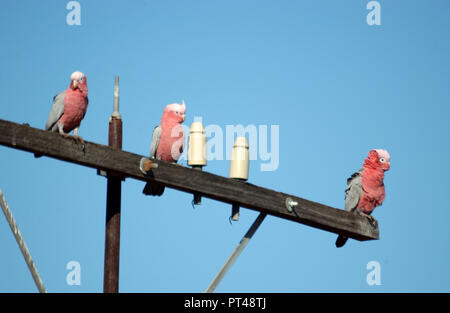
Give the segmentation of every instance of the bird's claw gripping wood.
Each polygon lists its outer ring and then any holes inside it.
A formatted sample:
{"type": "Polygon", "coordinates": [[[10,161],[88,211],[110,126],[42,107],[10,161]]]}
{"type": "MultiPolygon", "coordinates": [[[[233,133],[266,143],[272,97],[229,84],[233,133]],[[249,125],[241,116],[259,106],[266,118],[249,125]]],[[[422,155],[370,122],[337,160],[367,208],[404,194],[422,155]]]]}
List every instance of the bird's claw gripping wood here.
{"type": "Polygon", "coordinates": [[[85,141],[84,140],[81,136],[77,135],[73,135],[74,138],[82,144],[85,145],[85,141]]]}
{"type": "Polygon", "coordinates": [[[70,134],[62,132],[60,132],[60,135],[64,137],[65,138],[69,138],[72,136],[70,134]]]}
{"type": "Polygon", "coordinates": [[[158,168],[158,164],[147,158],[141,158],[140,163],[140,171],[145,175],[152,169],[158,168]]]}
{"type": "Polygon", "coordinates": [[[376,219],[372,216],[364,213],[360,211],[357,211],[357,212],[359,215],[368,219],[369,223],[373,228],[377,228],[378,227],[378,223],[376,219]]]}
{"type": "Polygon", "coordinates": [[[61,133],[59,134],[65,138],[69,138],[73,140],[74,140],[75,143],[80,144],[81,144],[81,149],[85,154],[85,150],[86,144],[84,140],[81,136],[77,135],[71,135],[67,133],[61,133]]]}

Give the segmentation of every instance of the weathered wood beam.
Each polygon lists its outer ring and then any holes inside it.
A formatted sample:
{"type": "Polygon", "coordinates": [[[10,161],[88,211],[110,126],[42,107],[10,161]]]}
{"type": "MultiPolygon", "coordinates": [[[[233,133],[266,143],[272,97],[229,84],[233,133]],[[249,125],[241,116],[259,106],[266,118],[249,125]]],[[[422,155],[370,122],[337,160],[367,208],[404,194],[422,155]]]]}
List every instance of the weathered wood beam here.
{"type": "Polygon", "coordinates": [[[73,138],[66,138],[58,134],[7,121],[0,119],[0,144],[13,148],[40,154],[61,160],[105,171],[119,176],[132,178],[144,181],[156,181],[162,183],[171,188],[190,193],[197,193],[204,197],[232,204],[293,221],[324,230],[344,235],[357,240],[370,240],[379,238],[378,223],[371,225],[367,218],[315,202],[265,188],[248,183],[219,176],[214,174],[160,161],[155,161],[159,167],[152,170],[151,175],[143,175],[139,169],[140,160],[143,156],[87,141],[83,144],[73,138]],[[298,203],[291,212],[286,206],[286,201],[288,197],[298,203]]]}

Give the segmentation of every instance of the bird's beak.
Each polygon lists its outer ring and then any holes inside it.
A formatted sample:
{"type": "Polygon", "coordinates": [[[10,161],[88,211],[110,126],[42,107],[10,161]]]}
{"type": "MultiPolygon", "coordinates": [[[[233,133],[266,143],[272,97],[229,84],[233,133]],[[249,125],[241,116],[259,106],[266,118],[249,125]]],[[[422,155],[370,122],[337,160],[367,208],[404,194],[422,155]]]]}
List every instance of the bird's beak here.
{"type": "Polygon", "coordinates": [[[182,120],[184,123],[185,119],[185,114],[180,115],[182,116],[182,120]]]}
{"type": "Polygon", "coordinates": [[[73,83],[73,89],[76,89],[78,84],[77,80],[73,80],[72,85],[73,83]]]}

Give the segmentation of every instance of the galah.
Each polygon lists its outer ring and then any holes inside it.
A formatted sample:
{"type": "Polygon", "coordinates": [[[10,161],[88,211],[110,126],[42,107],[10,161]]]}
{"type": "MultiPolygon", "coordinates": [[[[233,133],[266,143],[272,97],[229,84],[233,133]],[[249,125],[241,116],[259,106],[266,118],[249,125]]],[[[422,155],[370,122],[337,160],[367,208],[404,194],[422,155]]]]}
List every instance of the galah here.
{"type": "MultiPolygon", "coordinates": [[[[185,119],[186,107],[184,101],[181,104],[177,103],[167,104],[162,115],[160,125],[154,128],[150,150],[150,158],[176,163],[183,151],[184,147],[184,132],[181,124],[185,119]]],[[[156,182],[148,182],[143,189],[143,193],[146,195],[160,196],[164,193],[165,186],[156,182]]]]}
{"type": "MultiPolygon", "coordinates": [[[[86,113],[88,105],[88,90],[86,77],[82,72],[76,71],[71,74],[71,79],[69,87],[64,91],[53,97],[53,104],[51,109],[44,129],[55,132],[58,132],[66,137],[73,129],[75,138],[83,141],[81,137],[77,134],[82,120],[86,113]]],[[[35,157],[41,157],[42,155],[38,153],[35,153],[35,157]]]]}
{"type": "MultiPolygon", "coordinates": [[[[386,150],[378,149],[374,149],[369,152],[368,156],[365,160],[361,169],[353,174],[347,180],[347,186],[345,200],[345,211],[354,212],[367,217],[373,222],[373,217],[370,215],[376,207],[382,205],[385,198],[385,187],[383,181],[385,171],[389,170],[390,166],[390,155],[386,150]]],[[[336,247],[342,247],[346,242],[348,238],[342,235],[339,235],[336,241],[336,247]]]]}
{"type": "Polygon", "coordinates": [[[68,89],[56,95],[53,99],[53,104],[45,128],[45,130],[53,131],[65,135],[73,130],[76,137],[78,137],[78,131],[82,120],[86,113],[88,105],[88,94],[87,81],[86,76],[81,72],[77,71],[71,74],[71,81],[68,89]]]}

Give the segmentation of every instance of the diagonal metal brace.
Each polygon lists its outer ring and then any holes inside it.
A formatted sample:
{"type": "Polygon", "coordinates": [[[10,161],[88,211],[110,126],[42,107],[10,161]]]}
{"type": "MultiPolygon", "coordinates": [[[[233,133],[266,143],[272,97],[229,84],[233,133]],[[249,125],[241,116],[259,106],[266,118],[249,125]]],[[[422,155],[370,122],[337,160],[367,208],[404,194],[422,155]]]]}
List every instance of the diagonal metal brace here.
{"type": "Polygon", "coordinates": [[[242,239],[220,270],[216,276],[205,291],[205,293],[212,293],[216,288],[231,267],[244,249],[248,243],[263,221],[266,216],[266,213],[260,213],[256,219],[242,239]]]}

